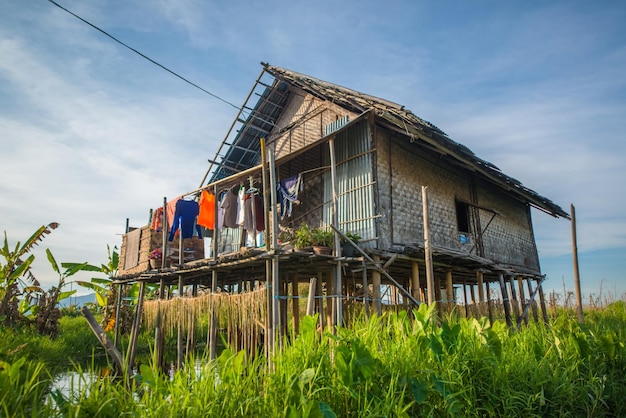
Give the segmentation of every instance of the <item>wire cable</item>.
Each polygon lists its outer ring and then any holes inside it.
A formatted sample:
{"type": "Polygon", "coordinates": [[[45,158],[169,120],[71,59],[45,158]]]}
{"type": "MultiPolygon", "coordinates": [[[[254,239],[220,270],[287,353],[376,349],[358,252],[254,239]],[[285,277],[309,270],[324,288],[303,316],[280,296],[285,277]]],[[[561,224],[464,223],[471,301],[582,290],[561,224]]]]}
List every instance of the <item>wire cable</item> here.
{"type": "Polygon", "coordinates": [[[85,23],[108,37],[116,42],[132,51],[150,62],[168,72],[178,78],[216,99],[217,99],[233,107],[238,110],[243,111],[240,107],[218,96],[203,88],[184,77],[173,71],[130,46],[93,24],[55,2],[54,0],[47,0],[51,3],[85,23]]]}

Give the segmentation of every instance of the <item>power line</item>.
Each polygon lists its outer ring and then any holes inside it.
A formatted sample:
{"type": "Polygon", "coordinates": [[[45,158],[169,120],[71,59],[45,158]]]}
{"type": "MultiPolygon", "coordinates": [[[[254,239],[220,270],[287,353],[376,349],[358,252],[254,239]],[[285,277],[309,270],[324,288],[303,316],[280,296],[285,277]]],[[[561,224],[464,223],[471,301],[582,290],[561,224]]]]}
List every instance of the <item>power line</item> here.
{"type": "Polygon", "coordinates": [[[243,109],[224,99],[210,92],[177,73],[154,60],[123,42],[100,28],[67,9],[52,0],[47,0],[51,3],[85,23],[105,35],[121,45],[125,47],[147,60],[178,78],[209,95],[233,107],[238,110],[242,111],[243,109]]]}

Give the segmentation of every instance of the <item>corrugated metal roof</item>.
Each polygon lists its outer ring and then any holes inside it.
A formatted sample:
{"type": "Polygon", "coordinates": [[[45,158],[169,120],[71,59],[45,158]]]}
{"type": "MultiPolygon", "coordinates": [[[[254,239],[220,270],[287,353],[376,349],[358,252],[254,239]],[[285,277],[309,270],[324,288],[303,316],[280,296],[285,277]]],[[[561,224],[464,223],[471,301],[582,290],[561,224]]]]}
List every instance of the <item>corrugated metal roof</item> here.
{"type": "Polygon", "coordinates": [[[478,157],[467,147],[451,139],[441,130],[433,124],[418,117],[402,105],[279,67],[263,63],[264,69],[243,106],[249,113],[245,120],[238,117],[233,126],[240,123],[235,137],[221,161],[212,161],[217,167],[213,172],[210,183],[259,164],[259,139],[263,137],[267,138],[287,101],[289,93],[288,85],[292,85],[321,99],[330,101],[350,111],[358,113],[373,111],[380,122],[385,123],[399,132],[406,135],[411,142],[426,146],[456,161],[470,170],[482,175],[488,180],[505,190],[516,195],[536,207],[556,217],[569,218],[569,214],[549,199],[524,186],[521,182],[503,173],[498,167],[478,157]],[[248,103],[254,92],[259,98],[253,108],[249,107],[248,103]],[[265,73],[272,76],[274,80],[266,84],[260,80],[265,73]]]}

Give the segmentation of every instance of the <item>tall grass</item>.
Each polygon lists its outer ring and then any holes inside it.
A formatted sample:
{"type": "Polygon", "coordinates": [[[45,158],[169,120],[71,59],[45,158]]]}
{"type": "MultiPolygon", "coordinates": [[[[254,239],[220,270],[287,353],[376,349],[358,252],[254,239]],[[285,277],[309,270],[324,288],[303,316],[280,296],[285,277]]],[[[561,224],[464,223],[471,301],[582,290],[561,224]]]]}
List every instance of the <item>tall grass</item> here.
{"type": "Polygon", "coordinates": [[[273,357],[271,371],[261,355],[253,356],[225,349],[215,362],[202,361],[199,369],[193,361],[172,376],[160,374],[149,364],[143,364],[131,387],[105,377],[86,383],[77,390],[58,397],[54,406],[50,400],[40,411],[62,417],[97,416],[193,417],[218,416],[354,417],[367,416],[465,416],[469,417],[626,416],[626,377],[623,372],[626,368],[626,306],[615,304],[605,310],[590,312],[584,325],[577,324],[574,316],[565,311],[547,325],[533,323],[517,332],[498,320],[492,327],[487,319],[460,319],[452,316],[440,322],[432,316],[433,308],[423,306],[411,312],[388,313],[368,319],[357,315],[348,328],[338,328],[335,335],[318,331],[314,317],[303,318],[298,336],[273,357]]]}

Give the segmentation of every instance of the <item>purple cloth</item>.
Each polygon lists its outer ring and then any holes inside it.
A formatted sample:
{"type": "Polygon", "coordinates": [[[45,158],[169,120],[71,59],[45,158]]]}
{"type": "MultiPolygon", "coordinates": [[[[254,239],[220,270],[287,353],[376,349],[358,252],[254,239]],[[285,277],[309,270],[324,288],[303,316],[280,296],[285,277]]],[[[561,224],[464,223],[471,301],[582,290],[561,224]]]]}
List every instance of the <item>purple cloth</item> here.
{"type": "Polygon", "coordinates": [[[293,202],[298,201],[298,194],[302,189],[302,179],[300,174],[295,176],[279,181],[277,185],[277,195],[281,210],[281,220],[287,215],[289,218],[291,215],[293,202]]]}

